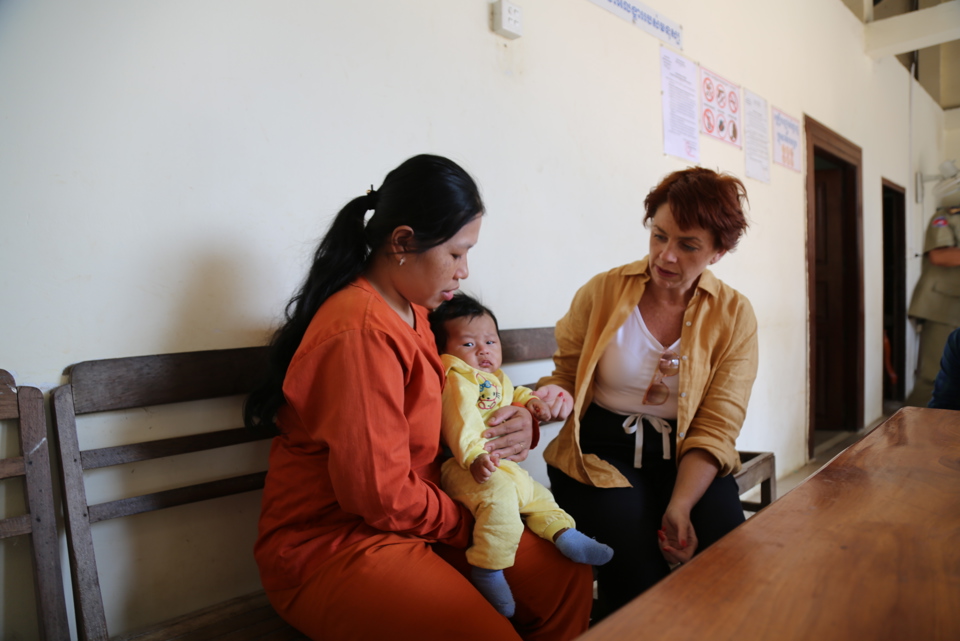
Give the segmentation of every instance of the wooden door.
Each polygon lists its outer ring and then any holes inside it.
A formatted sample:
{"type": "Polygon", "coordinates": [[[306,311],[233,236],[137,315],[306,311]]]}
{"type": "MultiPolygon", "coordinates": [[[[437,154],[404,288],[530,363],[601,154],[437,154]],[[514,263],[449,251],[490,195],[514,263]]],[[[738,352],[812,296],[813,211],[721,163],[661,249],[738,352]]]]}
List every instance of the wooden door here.
{"type": "Polygon", "coordinates": [[[883,180],[882,186],[883,202],[883,220],[884,280],[883,291],[884,333],[889,349],[885,351],[883,399],[896,404],[904,400],[905,392],[907,315],[906,282],[906,240],[905,189],[887,180],[883,180]],[[888,363],[892,376],[887,370],[888,363]]]}
{"type": "MultiPolygon", "coordinates": [[[[858,430],[864,426],[864,319],[861,149],[807,115],[804,120],[806,145],[807,247],[809,325],[808,373],[809,377],[808,454],[813,457],[817,429],[858,430]]],[[[871,384],[881,382],[878,376],[871,378],[871,384]]]]}
{"type": "Polygon", "coordinates": [[[838,330],[846,326],[845,316],[844,267],[843,255],[844,245],[843,207],[844,195],[844,174],[841,168],[815,169],[816,216],[815,307],[814,345],[816,352],[816,387],[814,413],[815,429],[841,429],[846,420],[846,404],[844,400],[848,374],[842,356],[844,352],[844,332],[838,330]]]}

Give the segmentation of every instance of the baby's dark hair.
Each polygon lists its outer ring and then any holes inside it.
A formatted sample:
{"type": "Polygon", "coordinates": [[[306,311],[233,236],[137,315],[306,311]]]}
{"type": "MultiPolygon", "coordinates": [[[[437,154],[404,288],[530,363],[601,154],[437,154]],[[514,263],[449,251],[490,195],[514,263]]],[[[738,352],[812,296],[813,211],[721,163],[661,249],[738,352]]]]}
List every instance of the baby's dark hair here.
{"type": "Polygon", "coordinates": [[[446,323],[451,320],[464,317],[472,319],[487,315],[492,319],[499,335],[499,327],[497,319],[493,312],[474,298],[462,292],[458,291],[451,300],[443,302],[439,306],[429,313],[428,318],[432,331],[435,337],[438,352],[442,354],[446,351],[447,338],[446,323]]]}

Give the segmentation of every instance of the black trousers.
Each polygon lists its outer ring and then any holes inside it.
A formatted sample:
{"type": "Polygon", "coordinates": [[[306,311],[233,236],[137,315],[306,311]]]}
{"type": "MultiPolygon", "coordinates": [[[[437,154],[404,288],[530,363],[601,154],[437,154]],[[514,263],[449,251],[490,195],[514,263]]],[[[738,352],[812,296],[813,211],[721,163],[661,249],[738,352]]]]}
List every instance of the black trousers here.
{"type": "MultiPolygon", "coordinates": [[[[551,489],[560,506],[573,516],[579,530],[614,549],[614,557],[609,563],[598,568],[598,604],[596,620],[622,606],[667,575],[670,569],[659,548],[657,532],[661,528],[662,518],[672,494],[677,474],[674,453],[676,442],[675,420],[672,425],[669,461],[663,458],[663,436],[644,420],[642,468],[633,468],[635,435],[625,433],[622,426],[625,417],[591,404],[581,423],[581,447],[585,453],[593,453],[616,467],[631,483],[631,488],[598,488],[580,483],[556,468],[548,467],[551,489]]],[[[691,512],[691,520],[697,536],[699,553],[745,520],[739,499],[737,483],[731,474],[714,480],[691,512]]]]}

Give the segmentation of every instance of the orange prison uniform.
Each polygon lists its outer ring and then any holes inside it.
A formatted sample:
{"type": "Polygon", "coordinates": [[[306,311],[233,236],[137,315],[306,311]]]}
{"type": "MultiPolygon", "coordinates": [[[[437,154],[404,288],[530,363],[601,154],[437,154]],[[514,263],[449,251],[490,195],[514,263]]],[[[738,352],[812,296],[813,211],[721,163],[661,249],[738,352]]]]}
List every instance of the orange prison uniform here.
{"type": "Polygon", "coordinates": [[[571,639],[586,630],[591,604],[591,568],[565,559],[552,544],[527,533],[522,541],[515,565],[505,572],[518,604],[512,627],[467,581],[465,556],[473,521],[468,511],[439,490],[439,460],[443,370],[423,308],[415,306],[416,328],[410,328],[362,277],[328,299],[316,314],[288,369],[283,389],[287,403],[277,415],[282,434],[273,439],[254,554],[270,601],[284,619],[314,639],[571,639]]]}

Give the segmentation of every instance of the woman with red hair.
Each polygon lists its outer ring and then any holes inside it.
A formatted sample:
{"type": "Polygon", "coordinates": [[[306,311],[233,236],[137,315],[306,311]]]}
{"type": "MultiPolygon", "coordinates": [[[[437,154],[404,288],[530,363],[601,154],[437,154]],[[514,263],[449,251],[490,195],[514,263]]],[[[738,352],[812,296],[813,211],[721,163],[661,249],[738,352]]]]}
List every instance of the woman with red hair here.
{"type": "Polygon", "coordinates": [[[736,245],[748,225],[742,207],[747,197],[741,180],[697,166],[668,175],[645,199],[645,224],[651,231],[648,257],[595,276],[578,291],[567,314],[557,324],[554,374],[540,380],[536,393],[550,406],[554,418],[567,421],[545,453],[552,489],[560,505],[573,516],[580,530],[615,549],[614,560],[598,569],[598,617],[615,610],[738,525],[744,518],[733,473],[741,468],[735,442],[741,428],[758,365],[757,322],[749,300],[707,270],[736,245]]]}

